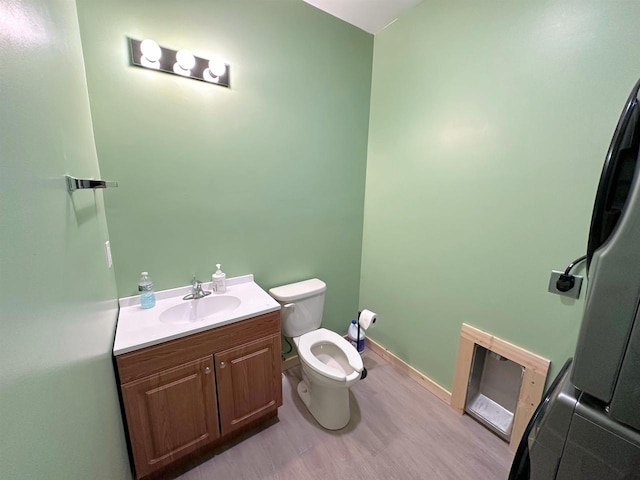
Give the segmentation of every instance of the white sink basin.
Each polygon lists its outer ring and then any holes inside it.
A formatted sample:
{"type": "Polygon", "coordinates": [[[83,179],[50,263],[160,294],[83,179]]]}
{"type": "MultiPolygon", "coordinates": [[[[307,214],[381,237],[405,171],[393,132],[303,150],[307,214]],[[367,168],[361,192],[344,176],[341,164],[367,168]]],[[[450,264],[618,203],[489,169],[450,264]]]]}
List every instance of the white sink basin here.
{"type": "Polygon", "coordinates": [[[229,295],[212,295],[210,296],[193,300],[186,300],[182,303],[169,308],[159,315],[159,321],[164,323],[177,324],[183,324],[202,321],[211,317],[233,311],[240,305],[241,301],[239,298],[229,295]]]}
{"type": "MultiPolygon", "coordinates": [[[[192,285],[156,292],[156,304],[154,308],[142,309],[139,296],[121,298],[119,302],[120,308],[113,349],[114,355],[120,355],[203,331],[209,330],[271,312],[280,310],[280,304],[276,301],[254,281],[253,274],[227,279],[227,290],[225,294],[213,294],[197,300],[183,300],[184,296],[191,293],[192,285]]],[[[204,283],[203,290],[211,291],[211,283],[204,283]]]]}

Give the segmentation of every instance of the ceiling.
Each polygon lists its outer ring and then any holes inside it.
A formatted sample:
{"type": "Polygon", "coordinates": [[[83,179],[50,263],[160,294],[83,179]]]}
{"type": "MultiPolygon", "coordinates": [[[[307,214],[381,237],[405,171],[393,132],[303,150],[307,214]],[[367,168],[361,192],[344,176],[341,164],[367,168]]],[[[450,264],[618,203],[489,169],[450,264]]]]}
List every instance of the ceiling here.
{"type": "Polygon", "coordinates": [[[362,29],[363,30],[372,34],[378,33],[387,26],[395,21],[402,13],[418,4],[422,0],[303,0],[307,3],[362,29]]]}

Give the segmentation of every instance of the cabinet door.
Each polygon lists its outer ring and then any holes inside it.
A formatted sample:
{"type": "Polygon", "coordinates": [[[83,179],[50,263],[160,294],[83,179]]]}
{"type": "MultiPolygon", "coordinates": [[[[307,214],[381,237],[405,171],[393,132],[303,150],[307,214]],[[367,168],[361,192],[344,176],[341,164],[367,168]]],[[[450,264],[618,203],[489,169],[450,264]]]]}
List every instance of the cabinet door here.
{"type": "Polygon", "coordinates": [[[282,405],[282,388],[280,335],[276,334],[265,338],[217,353],[215,357],[221,432],[225,435],[259,418],[263,415],[275,410],[282,405]]]}
{"type": "Polygon", "coordinates": [[[219,437],[213,363],[213,356],[208,356],[161,372],[121,386],[137,477],[139,478],[172,462],[195,450],[219,437]]]}

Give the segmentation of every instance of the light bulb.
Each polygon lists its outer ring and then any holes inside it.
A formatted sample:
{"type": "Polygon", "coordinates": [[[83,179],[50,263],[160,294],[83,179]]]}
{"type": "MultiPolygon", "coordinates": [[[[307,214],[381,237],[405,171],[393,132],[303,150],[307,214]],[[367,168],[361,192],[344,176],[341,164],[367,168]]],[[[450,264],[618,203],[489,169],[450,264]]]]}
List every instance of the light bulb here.
{"type": "Polygon", "coordinates": [[[184,49],[180,49],[176,54],[176,59],[177,63],[182,69],[187,70],[191,70],[195,65],[196,61],[194,55],[188,50],[184,49]]]}
{"type": "Polygon", "coordinates": [[[208,67],[203,70],[202,75],[203,79],[208,82],[217,83],[219,83],[219,77],[212,75],[211,71],[208,67]]]}
{"type": "Polygon", "coordinates": [[[161,58],[162,54],[160,46],[154,40],[146,39],[141,42],[140,47],[141,52],[144,58],[151,62],[157,62],[161,58]]]}
{"type": "Polygon", "coordinates": [[[212,75],[218,77],[223,76],[226,71],[226,66],[224,61],[219,57],[215,56],[210,59],[209,64],[209,69],[212,75]]]}

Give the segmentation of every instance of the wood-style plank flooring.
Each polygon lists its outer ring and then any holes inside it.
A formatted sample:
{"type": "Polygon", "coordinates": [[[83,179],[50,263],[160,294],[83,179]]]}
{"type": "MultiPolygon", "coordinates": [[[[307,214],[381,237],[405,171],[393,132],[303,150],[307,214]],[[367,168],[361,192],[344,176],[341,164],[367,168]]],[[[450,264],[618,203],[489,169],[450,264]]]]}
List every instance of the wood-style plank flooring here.
{"type": "Polygon", "coordinates": [[[381,357],[367,350],[363,357],[368,373],[367,378],[357,383],[351,390],[352,417],[350,423],[342,430],[334,432],[325,430],[318,425],[297,395],[295,388],[300,377],[300,367],[291,368],[283,376],[283,405],[279,410],[279,420],[250,436],[245,436],[231,447],[221,451],[207,461],[180,476],[179,480],[299,480],[303,479],[332,480],[339,479],[360,480],[371,479],[424,480],[503,480],[507,478],[512,455],[506,443],[467,416],[459,416],[448,406],[413,381],[398,373],[381,357]]]}

